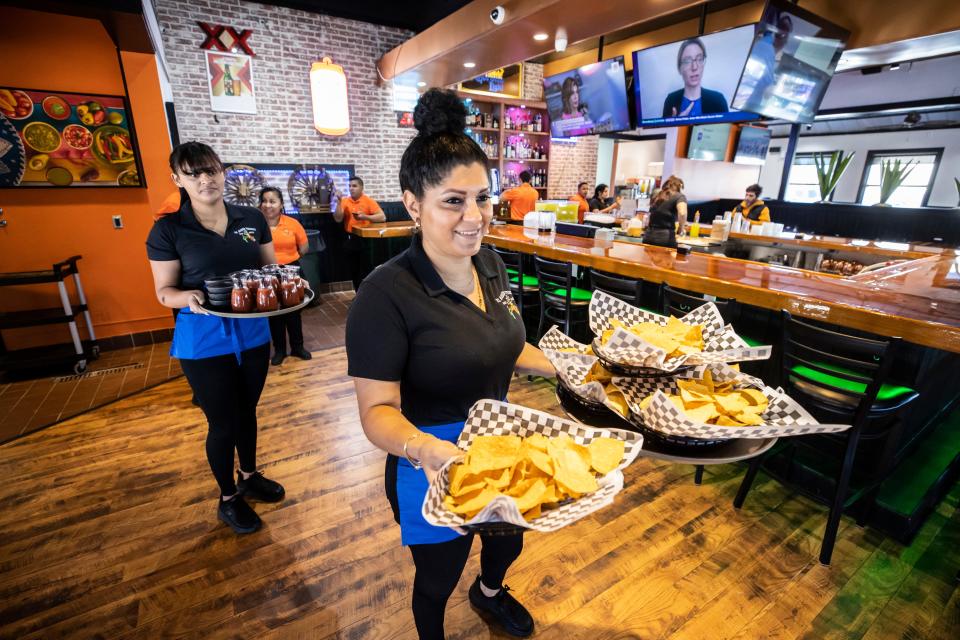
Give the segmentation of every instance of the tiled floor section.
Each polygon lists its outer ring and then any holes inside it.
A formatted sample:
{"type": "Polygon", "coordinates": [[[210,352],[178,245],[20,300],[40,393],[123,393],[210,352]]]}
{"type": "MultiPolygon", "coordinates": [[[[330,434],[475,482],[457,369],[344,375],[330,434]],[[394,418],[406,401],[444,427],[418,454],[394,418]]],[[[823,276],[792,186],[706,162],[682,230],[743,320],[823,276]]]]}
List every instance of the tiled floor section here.
{"type": "MultiPolygon", "coordinates": [[[[67,379],[51,377],[0,384],[0,443],[28,433],[176,377],[182,374],[178,360],[169,357],[170,342],[155,344],[104,352],[89,368],[85,377],[63,376],[67,379]],[[95,375],[89,374],[120,367],[118,371],[95,375]]],[[[347,311],[355,293],[351,291],[323,294],[323,304],[303,312],[303,323],[305,348],[311,352],[343,344],[343,335],[347,311]]]]}

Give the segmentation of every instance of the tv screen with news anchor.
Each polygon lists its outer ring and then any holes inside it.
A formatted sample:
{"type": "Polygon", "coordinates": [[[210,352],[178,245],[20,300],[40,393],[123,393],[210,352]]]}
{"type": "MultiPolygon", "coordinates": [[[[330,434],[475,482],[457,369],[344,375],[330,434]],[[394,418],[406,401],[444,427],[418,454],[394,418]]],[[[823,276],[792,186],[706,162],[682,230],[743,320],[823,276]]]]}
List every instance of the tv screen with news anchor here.
{"type": "Polygon", "coordinates": [[[633,52],[633,82],[638,126],[647,128],[758,120],[758,115],[732,108],[731,103],[753,40],[755,25],[747,25],[702,36],[697,36],[671,43],[633,52]]]}
{"type": "Polygon", "coordinates": [[[550,119],[552,137],[561,138],[629,130],[631,126],[627,95],[625,70],[623,55],[544,78],[544,95],[550,119]]]}

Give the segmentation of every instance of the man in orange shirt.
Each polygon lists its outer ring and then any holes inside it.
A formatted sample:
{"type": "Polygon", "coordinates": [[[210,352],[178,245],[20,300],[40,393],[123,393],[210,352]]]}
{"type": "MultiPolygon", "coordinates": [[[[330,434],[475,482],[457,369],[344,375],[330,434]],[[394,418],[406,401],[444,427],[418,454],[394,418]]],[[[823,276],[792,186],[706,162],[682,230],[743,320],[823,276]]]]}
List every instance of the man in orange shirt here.
{"type": "Polygon", "coordinates": [[[584,220],[584,215],[589,209],[589,204],[587,200],[587,196],[589,192],[589,186],[587,182],[582,182],[578,184],[578,193],[570,197],[569,201],[578,203],[578,222],[582,224],[584,220]]]}
{"type": "Polygon", "coordinates": [[[350,196],[340,199],[337,209],[334,213],[334,218],[338,223],[343,222],[345,230],[349,235],[355,226],[367,226],[373,222],[381,223],[386,221],[385,215],[377,202],[363,193],[364,183],[360,177],[355,176],[349,180],[349,188],[350,196]]]}
{"type": "Polygon", "coordinates": [[[507,190],[501,195],[501,199],[510,203],[510,216],[512,220],[517,220],[522,221],[525,215],[529,212],[534,210],[539,197],[538,191],[530,185],[531,175],[527,170],[520,173],[521,185],[507,190]]]}

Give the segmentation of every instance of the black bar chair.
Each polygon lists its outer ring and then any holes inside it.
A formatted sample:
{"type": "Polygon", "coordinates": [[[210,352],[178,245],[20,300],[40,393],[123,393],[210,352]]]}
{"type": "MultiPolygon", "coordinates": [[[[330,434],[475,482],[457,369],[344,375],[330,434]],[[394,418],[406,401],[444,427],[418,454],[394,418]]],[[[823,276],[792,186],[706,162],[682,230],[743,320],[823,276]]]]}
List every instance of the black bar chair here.
{"type": "Polygon", "coordinates": [[[602,291],[610,295],[637,307],[646,309],[643,303],[643,280],[626,278],[591,269],[590,276],[591,285],[593,289],[602,291]]]}
{"type": "Polygon", "coordinates": [[[528,310],[533,310],[539,313],[539,281],[530,268],[524,264],[524,255],[518,252],[514,252],[494,246],[489,247],[501,257],[505,265],[508,274],[510,289],[513,297],[517,304],[521,317],[526,322],[528,310]]]}
{"type": "MultiPolygon", "coordinates": [[[[586,328],[588,317],[589,303],[592,295],[590,291],[577,287],[572,264],[544,259],[539,256],[534,256],[534,263],[539,284],[540,304],[540,318],[537,336],[542,336],[545,332],[548,324],[558,324],[566,335],[573,337],[575,328],[580,327],[586,328]]],[[[586,334],[585,330],[580,334],[586,334]]]]}
{"type": "Polygon", "coordinates": [[[868,510],[881,483],[891,469],[901,423],[899,418],[903,409],[917,398],[918,394],[912,389],[885,383],[900,339],[880,340],[848,335],[792,318],[789,312],[783,311],[782,345],[780,350],[781,384],[787,392],[821,422],[851,424],[852,428],[842,433],[795,437],[782,440],[772,451],[751,461],[734,501],[734,508],[740,508],[763,462],[786,451],[793,455],[800,446],[811,450],[818,461],[840,463],[832,487],[832,496],[809,496],[829,503],[830,509],[819,557],[821,564],[829,565],[835,543],[841,517],[846,508],[858,502],[868,510]],[[868,440],[877,441],[882,450],[877,461],[862,458],[862,465],[855,466],[858,450],[868,440]],[[855,477],[858,482],[851,492],[851,482],[855,477]]]}
{"type": "Polygon", "coordinates": [[[719,298],[712,300],[706,299],[703,294],[696,293],[675,288],[664,283],[661,287],[661,313],[680,317],[712,301],[715,305],[726,323],[731,323],[736,319],[737,311],[737,304],[735,300],[719,298]]]}

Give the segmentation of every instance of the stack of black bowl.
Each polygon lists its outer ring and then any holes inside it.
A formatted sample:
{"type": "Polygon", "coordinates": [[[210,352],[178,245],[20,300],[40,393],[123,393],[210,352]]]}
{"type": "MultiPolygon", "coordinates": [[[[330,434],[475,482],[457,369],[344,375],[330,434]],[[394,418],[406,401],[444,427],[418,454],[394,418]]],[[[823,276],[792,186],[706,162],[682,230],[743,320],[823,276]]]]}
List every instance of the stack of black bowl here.
{"type": "Polygon", "coordinates": [[[212,278],[204,281],[204,287],[207,300],[210,306],[217,308],[230,308],[233,285],[231,278],[212,278]]]}

